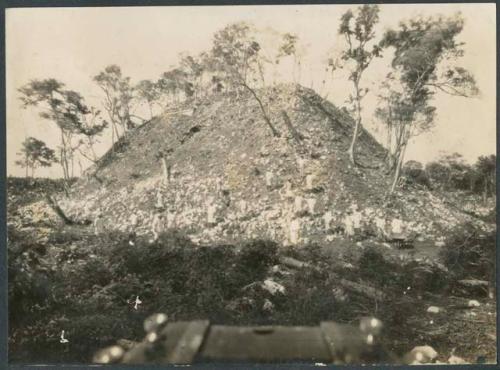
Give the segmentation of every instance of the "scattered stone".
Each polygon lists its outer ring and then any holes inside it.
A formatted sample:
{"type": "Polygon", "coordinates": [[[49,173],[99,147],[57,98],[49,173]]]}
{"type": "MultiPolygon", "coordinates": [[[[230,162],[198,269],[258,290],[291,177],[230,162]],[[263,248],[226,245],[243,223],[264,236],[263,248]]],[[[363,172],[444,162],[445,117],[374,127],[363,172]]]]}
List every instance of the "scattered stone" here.
{"type": "Polygon", "coordinates": [[[451,364],[457,365],[462,364],[466,364],[467,362],[463,359],[460,357],[453,355],[451,355],[448,360],[448,363],[451,364]]]}
{"type": "Polygon", "coordinates": [[[271,312],[273,311],[275,306],[274,305],[270,300],[267,299],[266,298],[262,308],[262,309],[267,312],[271,312]]]}
{"type": "Polygon", "coordinates": [[[438,354],[431,346],[426,345],[424,346],[418,346],[413,348],[405,357],[405,363],[413,365],[431,363],[437,358],[438,354]]]}
{"type": "Polygon", "coordinates": [[[263,282],[262,287],[263,289],[274,295],[277,293],[285,294],[285,290],[284,286],[273,281],[269,279],[267,279],[263,282]]]}
{"type": "Polygon", "coordinates": [[[462,280],[459,280],[458,283],[463,286],[468,287],[485,287],[485,288],[489,286],[489,282],[487,281],[480,280],[474,279],[466,279],[462,280]]]}
{"type": "Polygon", "coordinates": [[[480,305],[480,303],[476,300],[469,300],[467,305],[472,308],[473,307],[479,307],[480,305]]]}
{"type": "Polygon", "coordinates": [[[335,299],[340,302],[345,302],[347,299],[347,295],[345,291],[345,290],[340,287],[338,287],[332,289],[332,292],[335,299]]]}
{"type": "Polygon", "coordinates": [[[289,229],[289,239],[291,244],[293,245],[298,244],[298,243],[300,239],[300,221],[299,219],[295,219],[290,222],[289,229]]]}
{"type": "Polygon", "coordinates": [[[442,310],[439,307],[435,306],[431,306],[427,309],[427,313],[431,313],[436,314],[440,312],[442,310]]]}
{"type": "Polygon", "coordinates": [[[403,232],[403,221],[397,218],[394,218],[391,223],[391,229],[392,233],[397,234],[402,234],[403,232]]]}

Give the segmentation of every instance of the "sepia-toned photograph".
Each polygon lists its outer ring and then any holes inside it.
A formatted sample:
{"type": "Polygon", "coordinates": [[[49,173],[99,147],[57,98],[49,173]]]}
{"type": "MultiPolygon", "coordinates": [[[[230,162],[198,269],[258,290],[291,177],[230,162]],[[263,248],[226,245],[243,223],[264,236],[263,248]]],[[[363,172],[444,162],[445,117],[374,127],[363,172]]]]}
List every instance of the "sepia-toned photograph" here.
{"type": "Polygon", "coordinates": [[[8,364],[135,364],[139,365],[258,364],[360,365],[497,364],[496,234],[496,3],[444,3],[440,4],[354,4],[7,8],[5,12],[6,121],[8,316],[8,364]]]}

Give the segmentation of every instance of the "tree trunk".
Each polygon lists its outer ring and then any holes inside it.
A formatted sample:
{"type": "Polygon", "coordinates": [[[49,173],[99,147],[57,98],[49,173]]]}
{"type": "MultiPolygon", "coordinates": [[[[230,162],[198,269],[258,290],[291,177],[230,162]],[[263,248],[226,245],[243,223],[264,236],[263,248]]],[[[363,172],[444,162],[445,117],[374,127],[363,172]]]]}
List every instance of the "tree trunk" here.
{"type": "Polygon", "coordinates": [[[64,136],[64,132],[61,128],[60,134],[61,132],[61,145],[60,160],[63,171],[63,175],[65,180],[67,180],[68,176],[66,165],[66,144],[64,136]]]}
{"type": "Polygon", "coordinates": [[[275,128],[268,117],[264,107],[261,101],[257,95],[254,90],[244,83],[241,83],[243,87],[250,91],[250,92],[254,97],[258,103],[260,107],[263,117],[265,121],[270,128],[273,134],[273,136],[278,137],[280,136],[280,134],[275,128]]]}
{"type": "Polygon", "coordinates": [[[302,135],[298,132],[292,124],[290,119],[285,110],[282,110],[282,114],[285,124],[295,140],[298,144],[303,139],[302,135]]]}
{"type": "Polygon", "coordinates": [[[301,80],[301,68],[302,70],[301,66],[300,59],[297,59],[298,69],[297,67],[298,71],[297,83],[300,84],[301,80]]]}
{"type": "Polygon", "coordinates": [[[169,172],[166,160],[163,156],[162,159],[161,157],[163,171],[164,179],[165,184],[169,183],[169,177],[170,179],[169,172]]]}
{"type": "Polygon", "coordinates": [[[73,219],[68,218],[62,210],[57,204],[50,196],[51,195],[46,195],[46,202],[63,221],[66,225],[72,225],[76,223],[72,220],[73,219]]]}
{"type": "Polygon", "coordinates": [[[354,154],[355,146],[361,127],[361,106],[360,102],[361,98],[359,92],[359,82],[357,79],[354,83],[355,85],[356,95],[356,99],[357,117],[356,121],[353,135],[350,146],[348,152],[350,160],[353,165],[356,165],[355,156],[354,154]]]}
{"type": "Polygon", "coordinates": [[[484,181],[484,193],[483,198],[485,204],[487,200],[487,189],[488,191],[487,183],[487,179],[485,176],[484,181]]]}
{"type": "Polygon", "coordinates": [[[400,153],[397,164],[393,182],[391,188],[390,193],[393,193],[395,189],[400,176],[400,173],[404,157],[407,144],[408,143],[405,143],[400,153]]]}
{"type": "Polygon", "coordinates": [[[350,160],[353,165],[356,165],[354,152],[355,144],[357,140],[358,132],[359,134],[359,129],[361,124],[361,120],[358,118],[356,121],[356,123],[353,136],[351,142],[348,152],[350,160]]]}

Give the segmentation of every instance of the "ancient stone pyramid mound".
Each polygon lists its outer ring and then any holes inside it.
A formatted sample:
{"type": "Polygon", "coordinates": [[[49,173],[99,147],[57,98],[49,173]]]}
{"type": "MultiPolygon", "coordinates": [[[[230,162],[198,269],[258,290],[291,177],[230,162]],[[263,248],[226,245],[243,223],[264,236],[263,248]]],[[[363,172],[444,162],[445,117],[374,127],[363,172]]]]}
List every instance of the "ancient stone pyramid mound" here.
{"type": "Polygon", "coordinates": [[[60,204],[72,217],[93,219],[98,212],[102,214],[109,227],[127,231],[136,214],[138,234],[150,233],[153,214],[159,210],[165,215],[165,227],[181,229],[193,239],[202,242],[223,242],[251,238],[268,238],[284,244],[331,241],[349,209],[359,209],[364,227],[372,227],[378,218],[400,217],[414,230],[432,232],[438,230],[444,218],[450,223],[465,215],[452,211],[425,191],[415,195],[413,201],[396,197],[389,205],[386,201],[389,180],[377,167],[384,155],[383,147],[365,131],[359,138],[358,159],[366,168],[359,169],[351,166],[346,152],[352,131],[353,120],[343,109],[339,109],[310,90],[297,85],[281,85],[258,91],[271,121],[280,133],[279,138],[274,136],[262,117],[258,103],[250,94],[241,96],[224,96],[191,102],[152,120],[130,133],[101,159],[73,188],[70,199],[60,199],[60,204]],[[167,153],[164,167],[158,153],[167,153]]]}

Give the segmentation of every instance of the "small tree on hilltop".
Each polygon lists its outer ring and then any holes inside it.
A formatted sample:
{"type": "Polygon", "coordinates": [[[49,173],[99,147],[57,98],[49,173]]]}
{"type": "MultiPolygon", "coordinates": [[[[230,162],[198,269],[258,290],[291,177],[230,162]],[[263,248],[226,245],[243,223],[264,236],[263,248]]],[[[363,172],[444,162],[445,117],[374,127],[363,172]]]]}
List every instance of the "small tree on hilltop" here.
{"type": "Polygon", "coordinates": [[[282,42],[278,50],[278,53],[276,57],[276,63],[278,63],[281,58],[289,57],[293,57],[293,62],[292,75],[294,83],[300,83],[301,67],[301,63],[300,56],[298,50],[298,41],[299,39],[297,35],[289,33],[285,33],[282,37],[282,42]]]}
{"type": "Polygon", "coordinates": [[[198,96],[202,88],[203,82],[203,76],[205,71],[205,67],[203,63],[203,56],[197,57],[192,56],[186,54],[181,56],[181,60],[180,62],[181,68],[186,74],[187,81],[190,85],[193,91],[195,99],[198,96]]]}
{"type": "Polygon", "coordinates": [[[130,77],[123,76],[120,66],[115,65],[111,65],[92,78],[103,91],[105,95],[103,102],[103,106],[108,115],[109,121],[111,123],[112,143],[113,145],[121,136],[119,128],[125,133],[129,130],[134,128],[135,124],[132,119],[133,116],[131,112],[134,98],[133,91],[130,81],[130,77]]]}
{"type": "Polygon", "coordinates": [[[158,101],[160,97],[160,93],[157,85],[153,82],[149,80],[142,80],[135,86],[135,90],[137,97],[139,101],[143,101],[147,104],[150,114],[150,118],[153,118],[153,107],[158,101]]]}
{"type": "Polygon", "coordinates": [[[431,18],[416,18],[409,21],[400,23],[399,29],[386,31],[381,43],[381,47],[389,47],[394,49],[394,56],[392,60],[393,72],[387,77],[397,80],[399,89],[390,89],[385,102],[385,111],[393,122],[398,127],[397,144],[399,148],[395,154],[393,170],[394,176],[390,192],[394,191],[399,178],[406,148],[410,137],[416,132],[429,129],[434,122],[435,110],[431,103],[435,93],[439,91],[451,95],[465,97],[477,95],[478,91],[473,76],[463,68],[457,66],[447,65],[463,55],[462,44],[456,42],[456,38],[463,29],[463,18],[458,14],[453,17],[446,19],[440,16],[431,18]]]}
{"type": "Polygon", "coordinates": [[[247,23],[239,22],[225,27],[214,35],[213,44],[209,57],[209,65],[212,71],[218,78],[217,83],[222,82],[238,95],[242,89],[250,92],[257,102],[259,106],[264,120],[271,130],[274,137],[279,135],[279,133],[271,122],[262,101],[252,86],[252,81],[257,81],[256,75],[259,71],[259,65],[261,67],[259,51],[262,49],[260,45],[251,34],[252,29],[247,23]]]}
{"type": "Polygon", "coordinates": [[[34,177],[35,169],[39,167],[50,167],[53,163],[57,163],[57,159],[54,150],[46,146],[46,144],[42,141],[33,137],[28,137],[22,144],[22,148],[18,155],[22,156],[22,160],[14,162],[21,167],[26,169],[26,177],[30,176],[29,175],[29,170],[31,170],[31,177],[34,177]]]}
{"type": "Polygon", "coordinates": [[[344,62],[352,65],[349,77],[353,84],[354,90],[354,94],[350,95],[349,99],[352,109],[355,114],[355,126],[350,146],[348,150],[351,163],[356,165],[354,152],[356,141],[362,130],[362,100],[368,92],[368,88],[362,88],[361,83],[363,75],[374,57],[380,56],[381,49],[377,44],[369,45],[375,37],[374,28],[379,19],[378,15],[379,9],[377,5],[363,5],[358,10],[356,16],[350,9],[342,15],[340,27],[338,33],[344,36],[347,43],[347,47],[343,52],[341,57],[344,62]]]}
{"type": "Polygon", "coordinates": [[[174,69],[164,72],[156,83],[156,85],[161,97],[165,101],[164,108],[165,108],[172,103],[178,103],[182,97],[187,98],[192,97],[195,93],[193,84],[189,79],[188,73],[186,73],[182,68],[174,68],[174,69]]]}

